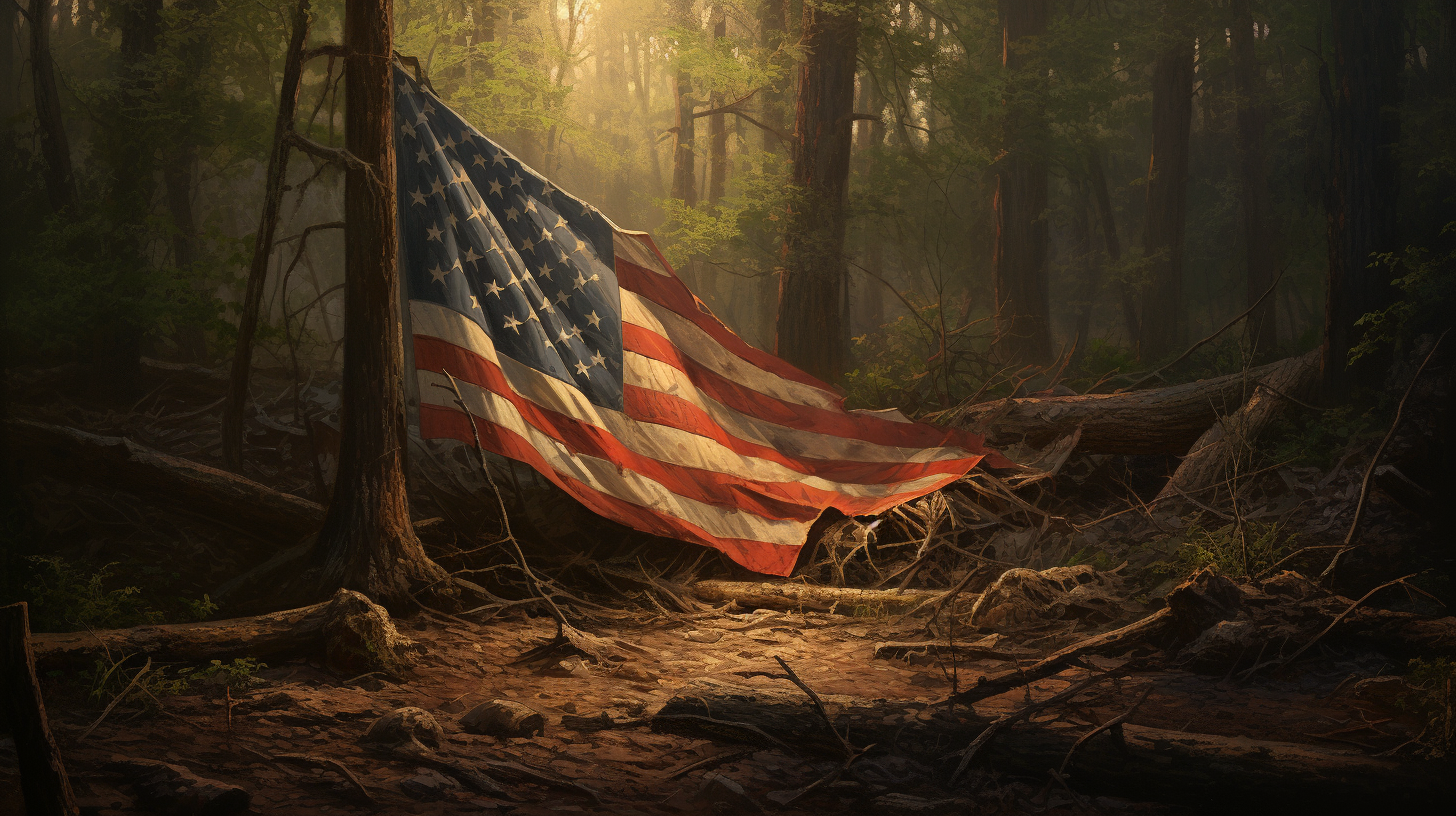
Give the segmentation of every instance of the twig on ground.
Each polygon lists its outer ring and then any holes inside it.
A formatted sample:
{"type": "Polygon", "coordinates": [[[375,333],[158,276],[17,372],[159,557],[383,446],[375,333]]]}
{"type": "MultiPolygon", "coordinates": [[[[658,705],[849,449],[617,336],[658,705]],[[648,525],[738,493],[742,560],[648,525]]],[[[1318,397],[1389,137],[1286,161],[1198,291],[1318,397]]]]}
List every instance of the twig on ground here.
{"type": "Polygon", "coordinates": [[[91,734],[107,717],[120,702],[127,697],[142,677],[150,671],[152,662],[149,656],[144,665],[131,679],[127,685],[106,707],[98,718],[90,724],[78,738],[77,743],[85,742],[91,734]]]}
{"type": "Polygon", "coordinates": [[[1372,589],[1351,604],[1327,626],[1312,638],[1303,646],[1287,658],[1279,662],[1280,667],[1289,665],[1314,645],[1325,635],[1352,613],[1364,602],[1378,592],[1386,588],[1397,585],[1404,585],[1407,580],[1413,577],[1417,574],[1413,573],[1382,584],[1372,589]]]}

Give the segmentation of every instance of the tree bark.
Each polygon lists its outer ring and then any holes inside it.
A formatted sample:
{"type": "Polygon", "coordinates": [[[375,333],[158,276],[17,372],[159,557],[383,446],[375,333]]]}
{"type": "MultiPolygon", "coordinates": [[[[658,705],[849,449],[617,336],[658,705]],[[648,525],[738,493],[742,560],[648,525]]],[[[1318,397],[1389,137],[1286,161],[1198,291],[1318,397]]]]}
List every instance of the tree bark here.
{"type": "Polygon", "coordinates": [[[1172,43],[1155,62],[1153,76],[1152,145],[1147,184],[1144,250],[1149,266],[1149,282],[1142,299],[1140,356],[1145,360],[1158,360],[1176,349],[1184,335],[1183,260],[1192,101],[1194,41],[1171,26],[1172,43]]]}
{"type": "Polygon", "coordinates": [[[1344,398],[1353,387],[1379,388],[1389,358],[1376,353],[1354,368],[1349,365],[1349,351],[1362,340],[1363,330],[1354,324],[1363,314],[1383,308],[1392,300],[1391,270],[1383,265],[1371,265],[1372,254],[1398,249],[1398,227],[1400,110],[1402,87],[1404,3],[1399,0],[1331,0],[1334,85],[1332,160],[1326,208],[1328,230],[1329,266],[1322,368],[1323,390],[1332,398],[1344,398]]]}
{"type": "Polygon", "coordinates": [[[988,444],[1002,448],[1020,442],[1039,448],[1082,429],[1078,450],[1090,453],[1117,454],[1181,454],[1221,416],[1234,412],[1244,405],[1255,381],[1269,376],[1283,363],[1274,363],[1239,373],[1164,388],[1122,393],[1040,398],[1012,398],[969,406],[942,414],[941,421],[986,435],[988,444]]]}
{"type": "MultiPolygon", "coordinates": [[[[715,205],[724,197],[728,174],[728,159],[727,150],[728,132],[725,114],[717,113],[709,117],[710,152],[709,157],[709,179],[707,189],[707,200],[710,205],[715,205]]],[[[713,38],[718,41],[726,36],[726,13],[720,8],[716,9],[718,17],[714,25],[713,38]]],[[[722,93],[715,93],[709,105],[714,109],[720,108],[726,103],[722,93]]]]}
{"type": "Polygon", "coordinates": [[[224,404],[221,420],[222,455],[226,466],[236,471],[242,467],[244,440],[244,414],[248,399],[253,347],[286,177],[290,147],[286,139],[293,129],[302,72],[303,52],[309,29],[309,0],[298,0],[292,19],[292,31],[285,61],[279,107],[275,121],[274,138],[267,171],[265,196],[239,321],[228,394],[224,404]]]}
{"type": "Polygon", "coordinates": [[[67,133],[55,77],[55,70],[49,43],[50,19],[53,0],[29,0],[28,13],[30,21],[30,49],[33,93],[42,155],[45,162],[45,184],[52,211],[58,213],[78,209],[78,197],[67,133]]]}
{"type": "Polygon", "coordinates": [[[701,600],[712,603],[734,602],[744,609],[760,608],[787,611],[837,611],[843,614],[855,614],[856,610],[875,609],[890,614],[904,613],[943,595],[942,591],[908,589],[904,590],[881,590],[814,586],[788,582],[744,582],[720,580],[702,580],[689,585],[690,591],[701,600]]]}
{"type": "MultiPolygon", "coordinates": [[[[1266,128],[1271,115],[1261,66],[1255,53],[1254,21],[1250,0],[1231,0],[1231,56],[1237,101],[1235,113],[1246,262],[1246,305],[1252,307],[1273,283],[1283,252],[1281,231],[1269,199],[1266,163],[1266,128]]],[[[1247,317],[1247,335],[1257,356],[1266,356],[1278,347],[1276,300],[1271,297],[1247,317]]]]}
{"type": "MultiPolygon", "coordinates": [[[[1444,763],[1403,762],[1338,748],[1201,734],[1124,724],[1118,734],[1101,734],[1080,747],[1070,765],[1069,784],[1087,792],[1192,806],[1197,809],[1247,809],[1250,801],[1265,807],[1348,809],[1355,806],[1388,811],[1394,801],[1406,807],[1431,806],[1453,794],[1444,763]]],[[[804,693],[782,681],[783,689],[703,678],[684,685],[651,719],[653,730],[766,747],[775,743],[788,749],[843,760],[843,748],[804,693]]],[[[988,717],[961,708],[949,709],[907,700],[874,700],[819,692],[839,733],[849,733],[853,742],[934,763],[966,745],[989,725],[988,717]]],[[[1077,740],[1091,728],[1053,719],[1001,730],[977,759],[996,771],[1045,780],[1048,769],[1060,767],[1077,740]]]]}
{"type": "MultiPolygon", "coordinates": [[[[696,102],[692,95],[693,91],[690,73],[679,67],[674,76],[674,92],[675,104],[673,166],[671,196],[682,201],[689,208],[697,205],[695,147],[695,119],[693,115],[696,102]]],[[[674,0],[674,21],[685,29],[696,29],[691,0],[674,0]]]]}
{"type": "Polygon", "coordinates": [[[393,83],[392,79],[393,27],[392,0],[346,0],[344,26],[346,110],[346,149],[356,160],[345,172],[345,320],[340,455],[333,496],[313,554],[321,573],[316,595],[341,587],[361,591],[390,609],[413,608],[412,594],[426,586],[448,584],[448,574],[428,558],[411,525],[405,475],[407,437],[400,294],[397,260],[393,83]]]}
{"type": "Polygon", "coordinates": [[[1048,0],[1000,0],[998,5],[1002,39],[1002,65],[1007,78],[1007,95],[1003,100],[1002,155],[995,164],[996,186],[993,201],[995,228],[994,252],[996,318],[994,348],[1001,359],[1018,365],[1051,362],[1050,305],[1046,264],[1047,226],[1047,163],[1045,153],[1045,125],[1039,104],[1046,71],[1027,55],[1028,40],[1046,33],[1051,10],[1048,0]]]}
{"type": "Polygon", "coordinates": [[[17,51],[16,47],[21,20],[21,7],[15,3],[0,4],[0,121],[9,121],[18,111],[19,107],[17,51]]]}
{"type": "Polygon", "coordinates": [[[88,664],[94,654],[108,650],[113,654],[145,654],[155,659],[198,664],[241,657],[268,660],[305,655],[326,656],[332,666],[353,670],[365,667],[400,670],[409,664],[419,647],[398,633],[388,615],[361,593],[340,589],[327,601],[301,608],[248,617],[197,623],[143,626],[126,629],[33,635],[36,662],[45,670],[74,668],[88,664]]]}
{"type": "Polygon", "coordinates": [[[787,220],[776,324],[776,354],[818,378],[831,382],[844,374],[843,299],[847,267],[843,254],[846,223],[845,213],[851,150],[854,85],[859,28],[859,8],[851,4],[832,6],[805,3],[802,41],[808,56],[800,69],[793,170],[793,193],[787,220]]]}
{"type": "Polygon", "coordinates": [[[322,520],[325,509],[316,503],[277,491],[234,474],[153,450],[125,438],[100,436],[73,429],[20,419],[8,419],[3,426],[11,441],[11,453],[30,472],[93,485],[141,493],[144,498],[242,531],[275,544],[278,538],[291,543],[315,530],[322,520]]]}
{"type": "Polygon", "coordinates": [[[1251,371],[1248,384],[1252,392],[1247,402],[1237,411],[1216,421],[1192,446],[1187,455],[1154,501],[1177,501],[1184,496],[1196,496],[1205,503],[1209,497],[1201,494],[1205,489],[1222,483],[1235,475],[1233,469],[1236,462],[1248,460],[1253,443],[1288,404],[1288,396],[1298,400],[1308,394],[1318,377],[1318,352],[1314,351],[1297,358],[1290,358],[1266,368],[1267,372],[1256,378],[1251,371]]]}
{"type": "MultiPolygon", "coordinates": [[[[775,82],[760,95],[762,102],[762,119],[772,130],[764,130],[762,134],[762,150],[771,155],[780,153],[785,148],[773,130],[783,134],[786,125],[785,106],[786,89],[775,82]]],[[[757,12],[760,28],[760,45],[770,50],[778,48],[788,33],[789,9],[789,0],[759,0],[757,12]]]]}
{"type": "Polygon", "coordinates": [[[76,816],[79,811],[58,747],[50,730],[37,675],[28,622],[28,606],[23,602],[0,608],[0,705],[14,737],[21,789],[27,812],[31,816],[76,816]]]}

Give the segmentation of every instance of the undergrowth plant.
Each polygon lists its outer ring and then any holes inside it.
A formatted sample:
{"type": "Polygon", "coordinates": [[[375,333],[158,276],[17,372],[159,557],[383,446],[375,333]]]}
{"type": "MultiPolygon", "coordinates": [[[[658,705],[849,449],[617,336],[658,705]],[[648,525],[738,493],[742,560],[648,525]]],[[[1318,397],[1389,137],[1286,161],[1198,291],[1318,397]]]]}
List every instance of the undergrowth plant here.
{"type": "Polygon", "coordinates": [[[1187,574],[1211,566],[1223,575],[1236,578],[1257,576],[1277,563],[1289,550],[1296,536],[1283,534],[1279,523],[1245,522],[1241,525],[1232,523],[1215,528],[1203,527],[1201,516],[1195,516],[1180,535],[1171,561],[1162,567],[1162,571],[1173,574],[1187,574]]]}
{"type": "Polygon", "coordinates": [[[1456,739],[1456,700],[1453,696],[1453,686],[1456,682],[1456,662],[1449,658],[1441,657],[1428,660],[1417,658],[1410,661],[1406,682],[1413,691],[1397,699],[1400,707],[1417,715],[1427,724],[1419,741],[1430,758],[1439,758],[1448,755],[1456,739]]]}

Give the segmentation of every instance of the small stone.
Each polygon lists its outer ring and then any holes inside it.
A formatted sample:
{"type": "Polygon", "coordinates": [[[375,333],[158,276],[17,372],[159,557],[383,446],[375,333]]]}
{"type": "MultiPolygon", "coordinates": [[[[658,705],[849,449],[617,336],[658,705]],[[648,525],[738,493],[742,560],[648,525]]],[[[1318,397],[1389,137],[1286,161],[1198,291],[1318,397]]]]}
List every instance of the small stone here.
{"type": "Polygon", "coordinates": [[[499,699],[480,704],[462,716],[459,721],[462,728],[469,733],[506,738],[539,736],[545,732],[545,719],[540,713],[522,704],[512,701],[499,699]]]}
{"type": "Polygon", "coordinates": [[[404,707],[389,713],[375,721],[365,733],[363,741],[368,743],[389,744],[398,744],[413,741],[438,749],[444,738],[443,730],[433,716],[422,709],[415,707],[404,707]]]}
{"type": "Polygon", "coordinates": [[[559,708],[564,712],[570,714],[574,714],[578,713],[578,708],[574,702],[569,701],[562,704],[559,708]]]}
{"type": "Polygon", "coordinates": [[[710,644],[717,643],[724,635],[723,630],[694,630],[686,633],[685,637],[688,641],[697,643],[710,644]]]}

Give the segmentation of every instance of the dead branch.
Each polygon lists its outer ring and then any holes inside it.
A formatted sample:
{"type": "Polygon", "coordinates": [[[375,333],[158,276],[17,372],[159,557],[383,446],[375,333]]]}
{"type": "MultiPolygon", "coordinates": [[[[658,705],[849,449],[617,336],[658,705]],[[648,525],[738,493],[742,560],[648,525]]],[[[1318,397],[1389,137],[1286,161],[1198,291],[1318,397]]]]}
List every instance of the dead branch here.
{"type": "Polygon", "coordinates": [[[911,589],[880,590],[822,586],[785,582],[739,582],[713,579],[700,581],[688,585],[688,589],[700,600],[711,603],[734,602],[744,609],[758,608],[785,611],[811,611],[852,614],[855,609],[878,608],[892,614],[908,612],[943,595],[940,591],[911,589]]]}
{"type": "Polygon", "coordinates": [[[39,816],[77,816],[79,810],[57,745],[50,728],[36,671],[33,637],[30,633],[27,604],[23,602],[0,608],[0,705],[14,737],[21,791],[27,812],[39,816]]]}
{"type": "Polygon", "coordinates": [[[1059,777],[1065,777],[1069,766],[1077,750],[1099,734],[1112,729],[1118,728],[1129,719],[1150,695],[1155,687],[1150,683],[1131,707],[1121,714],[1094,728],[1077,740],[1064,758],[1057,772],[1059,777]]]}
{"type": "Polygon", "coordinates": [[[961,758],[956,768],[949,778],[948,784],[953,787],[974,759],[978,752],[1000,732],[1010,726],[1045,708],[1071,700],[1093,686],[1113,676],[1115,673],[1104,673],[1087,678],[1074,684],[1069,688],[1043,700],[1022,707],[995,720],[982,730],[968,746],[960,752],[961,758]]]}

